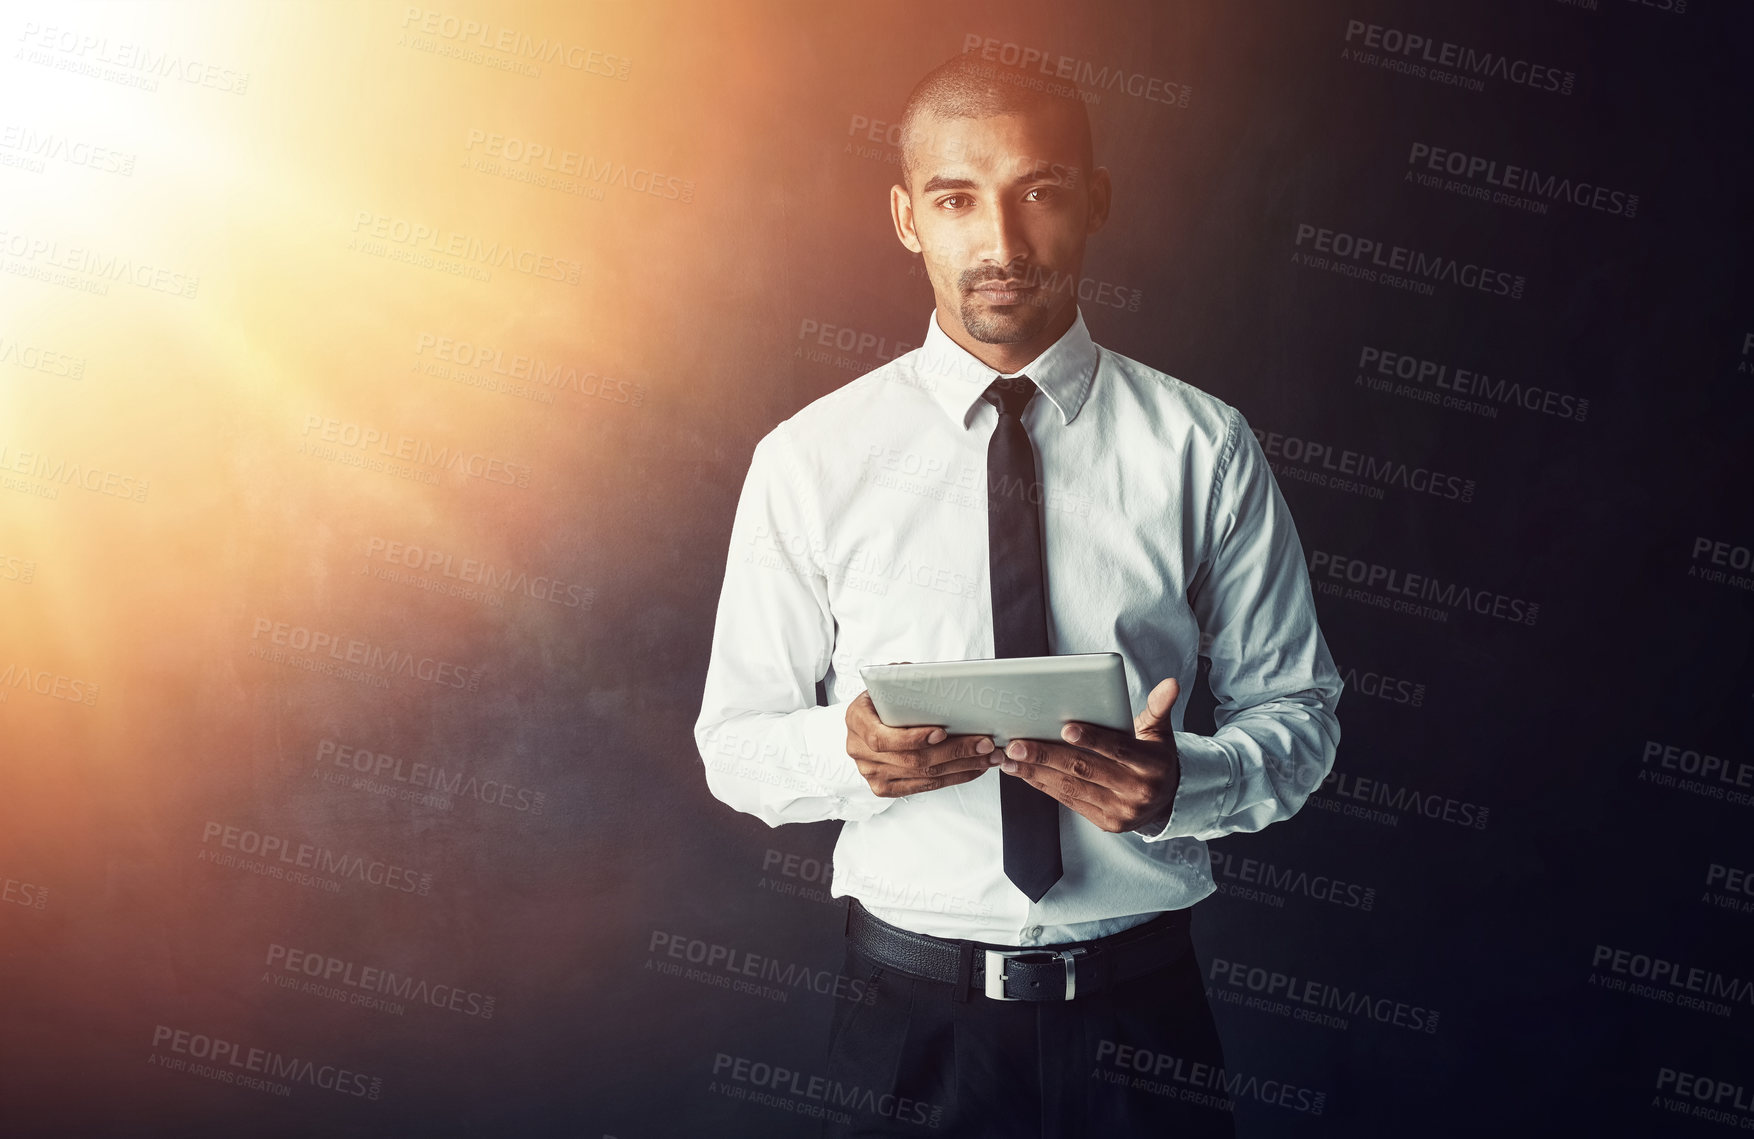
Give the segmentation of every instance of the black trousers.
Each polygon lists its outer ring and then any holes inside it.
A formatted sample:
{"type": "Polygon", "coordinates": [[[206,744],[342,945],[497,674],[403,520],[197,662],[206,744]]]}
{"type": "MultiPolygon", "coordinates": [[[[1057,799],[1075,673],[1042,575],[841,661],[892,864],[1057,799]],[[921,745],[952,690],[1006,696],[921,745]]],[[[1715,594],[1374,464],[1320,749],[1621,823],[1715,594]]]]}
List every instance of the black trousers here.
{"type": "Polygon", "coordinates": [[[1223,1053],[1191,943],[1163,968],[1105,991],[1056,1002],[999,1002],[977,992],[957,1002],[952,985],[916,979],[868,960],[848,943],[846,973],[875,988],[870,1003],[837,1002],[830,1029],[826,1072],[846,1094],[836,1116],[824,1120],[821,1135],[834,1137],[899,1136],[991,1137],[995,1139],[1126,1139],[1137,1136],[1231,1139],[1235,1129],[1222,1083],[1223,1053]]]}

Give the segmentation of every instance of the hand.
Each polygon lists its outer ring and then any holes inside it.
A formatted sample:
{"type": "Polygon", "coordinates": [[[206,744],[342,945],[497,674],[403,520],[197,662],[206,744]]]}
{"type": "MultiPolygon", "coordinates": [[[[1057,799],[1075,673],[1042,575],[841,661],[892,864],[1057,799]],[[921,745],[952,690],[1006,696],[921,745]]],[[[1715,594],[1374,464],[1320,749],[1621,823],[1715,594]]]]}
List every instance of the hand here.
{"type": "Polygon", "coordinates": [[[880,721],[868,691],[852,702],[845,716],[848,728],[847,750],[875,794],[881,797],[899,797],[973,781],[1002,759],[989,737],[968,735],[948,737],[942,727],[892,727],[880,721]]]}
{"type": "Polygon", "coordinates": [[[1007,747],[1001,770],[1026,780],[1107,832],[1116,833],[1150,827],[1170,816],[1179,784],[1180,770],[1169,713],[1179,695],[1179,683],[1171,677],[1161,682],[1148,696],[1146,709],[1135,719],[1134,734],[1078,723],[1067,724],[1061,734],[1066,744],[1037,740],[1013,740],[1007,747]]]}

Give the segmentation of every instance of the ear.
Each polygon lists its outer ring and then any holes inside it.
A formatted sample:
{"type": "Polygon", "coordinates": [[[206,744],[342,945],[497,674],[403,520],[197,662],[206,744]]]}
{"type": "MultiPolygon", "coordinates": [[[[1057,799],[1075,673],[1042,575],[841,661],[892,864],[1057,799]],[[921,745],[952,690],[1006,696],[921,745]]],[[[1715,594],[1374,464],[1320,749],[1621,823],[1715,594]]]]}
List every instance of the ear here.
{"type": "Polygon", "coordinates": [[[1089,179],[1089,209],[1086,234],[1094,234],[1104,227],[1108,218],[1111,204],[1112,185],[1108,169],[1100,166],[1093,170],[1089,179]]]}
{"type": "Polygon", "coordinates": [[[910,252],[921,253],[922,247],[915,230],[911,197],[904,186],[897,184],[892,186],[890,196],[892,219],[898,239],[910,252]]]}

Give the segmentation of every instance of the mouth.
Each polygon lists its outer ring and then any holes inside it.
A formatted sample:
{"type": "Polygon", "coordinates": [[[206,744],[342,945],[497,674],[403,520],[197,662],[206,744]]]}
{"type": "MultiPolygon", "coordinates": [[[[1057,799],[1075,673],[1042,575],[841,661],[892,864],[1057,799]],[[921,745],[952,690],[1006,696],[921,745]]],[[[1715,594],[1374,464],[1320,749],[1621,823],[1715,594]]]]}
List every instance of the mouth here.
{"type": "Polygon", "coordinates": [[[1037,286],[1027,284],[1018,278],[1002,281],[990,281],[977,286],[970,291],[975,295],[990,304],[997,305],[1012,305],[1022,303],[1033,295],[1037,290],[1037,286]]]}

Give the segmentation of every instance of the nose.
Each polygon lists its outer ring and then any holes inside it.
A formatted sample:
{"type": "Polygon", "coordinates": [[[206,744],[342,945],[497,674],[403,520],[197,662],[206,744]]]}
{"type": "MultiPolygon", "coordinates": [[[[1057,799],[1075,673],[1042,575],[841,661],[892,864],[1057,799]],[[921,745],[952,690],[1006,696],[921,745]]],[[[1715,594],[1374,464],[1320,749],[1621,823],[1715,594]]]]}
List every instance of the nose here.
{"type": "Polygon", "coordinates": [[[1030,250],[1022,225],[1022,214],[1015,204],[1001,199],[993,201],[987,213],[986,249],[983,253],[983,260],[1007,268],[1028,258],[1030,250]]]}

